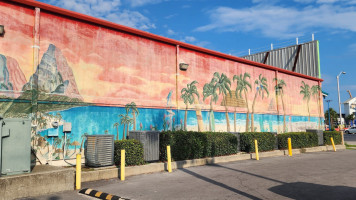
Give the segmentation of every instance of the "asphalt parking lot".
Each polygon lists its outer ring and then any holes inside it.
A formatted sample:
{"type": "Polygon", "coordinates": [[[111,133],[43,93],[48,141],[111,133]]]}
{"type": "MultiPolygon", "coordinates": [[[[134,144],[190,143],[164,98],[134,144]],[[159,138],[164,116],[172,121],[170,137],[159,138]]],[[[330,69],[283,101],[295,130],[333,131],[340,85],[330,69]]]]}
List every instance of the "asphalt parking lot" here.
{"type": "MultiPolygon", "coordinates": [[[[82,188],[89,188],[131,199],[304,199],[356,199],[356,171],[355,167],[356,161],[356,150],[343,150],[335,152],[329,151],[330,152],[307,153],[296,155],[292,157],[284,156],[280,157],[264,158],[258,161],[254,160],[246,160],[222,164],[202,166],[176,170],[171,173],[166,172],[127,177],[125,181],[114,179],[91,182],[82,184],[82,188]]],[[[69,192],[59,193],[29,199],[92,199],[77,192],[79,191],[67,191],[69,192]]]]}
{"type": "Polygon", "coordinates": [[[344,134],[344,138],[345,142],[346,143],[350,145],[356,145],[356,134],[344,134]]]}

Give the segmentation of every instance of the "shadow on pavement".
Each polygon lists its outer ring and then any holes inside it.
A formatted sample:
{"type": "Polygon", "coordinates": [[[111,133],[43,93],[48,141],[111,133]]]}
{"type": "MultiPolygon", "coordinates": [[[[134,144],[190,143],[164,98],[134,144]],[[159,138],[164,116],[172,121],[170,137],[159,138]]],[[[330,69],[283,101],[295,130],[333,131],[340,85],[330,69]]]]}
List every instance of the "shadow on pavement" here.
{"type": "Polygon", "coordinates": [[[287,183],[277,186],[273,187],[269,189],[271,191],[282,196],[298,200],[318,199],[329,200],[341,199],[345,200],[350,199],[356,199],[356,188],[344,186],[330,186],[310,183],[300,182],[295,182],[293,183],[287,183]]]}
{"type": "Polygon", "coordinates": [[[201,175],[186,169],[182,169],[180,170],[195,177],[210,183],[220,187],[224,188],[233,192],[241,195],[254,200],[261,200],[261,199],[245,192],[238,190],[220,182],[214,180],[201,175]]]}
{"type": "Polygon", "coordinates": [[[227,169],[246,174],[267,180],[275,182],[282,184],[277,186],[267,189],[279,195],[293,199],[299,200],[314,199],[332,200],[337,199],[341,199],[345,200],[350,199],[356,200],[356,188],[345,186],[332,186],[309,183],[301,182],[288,183],[256,174],[227,167],[216,164],[212,164],[211,166],[224,168],[227,169]]]}
{"type": "Polygon", "coordinates": [[[260,178],[275,182],[279,183],[284,184],[285,182],[270,178],[256,174],[255,174],[248,172],[236,169],[231,168],[216,164],[214,164],[210,165],[210,166],[223,168],[238,172],[246,174],[260,178]]]}

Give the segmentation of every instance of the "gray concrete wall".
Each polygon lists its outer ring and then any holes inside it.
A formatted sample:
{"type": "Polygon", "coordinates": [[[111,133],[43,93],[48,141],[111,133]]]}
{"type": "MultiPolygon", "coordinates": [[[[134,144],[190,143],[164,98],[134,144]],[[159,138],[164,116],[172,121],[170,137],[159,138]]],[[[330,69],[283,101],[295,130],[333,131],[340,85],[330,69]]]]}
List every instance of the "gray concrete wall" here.
{"type": "Polygon", "coordinates": [[[60,170],[41,172],[22,175],[18,175],[10,176],[0,177],[0,200],[6,200],[18,198],[23,197],[28,197],[41,195],[64,191],[69,190],[73,190],[75,181],[75,174],[73,169],[60,169],[60,170]]]}

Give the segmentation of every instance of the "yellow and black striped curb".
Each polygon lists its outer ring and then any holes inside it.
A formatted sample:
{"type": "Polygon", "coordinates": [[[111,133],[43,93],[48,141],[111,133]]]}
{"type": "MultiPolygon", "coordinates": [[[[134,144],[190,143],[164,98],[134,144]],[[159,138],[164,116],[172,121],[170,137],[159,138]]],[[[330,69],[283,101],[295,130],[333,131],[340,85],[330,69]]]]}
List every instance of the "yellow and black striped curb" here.
{"type": "Polygon", "coordinates": [[[91,197],[95,197],[103,200],[129,200],[129,199],[114,195],[113,195],[106,193],[95,190],[88,188],[87,188],[80,190],[79,193],[91,196],[91,197]]]}

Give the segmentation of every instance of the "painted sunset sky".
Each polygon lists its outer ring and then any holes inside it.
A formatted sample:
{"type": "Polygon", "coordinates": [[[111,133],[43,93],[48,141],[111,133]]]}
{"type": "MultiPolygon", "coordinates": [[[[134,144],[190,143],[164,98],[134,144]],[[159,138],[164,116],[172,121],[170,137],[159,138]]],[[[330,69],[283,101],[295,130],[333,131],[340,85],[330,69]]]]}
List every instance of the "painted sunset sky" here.
{"type": "MultiPolygon", "coordinates": [[[[197,86],[200,97],[200,102],[204,104],[202,108],[209,110],[209,99],[203,101],[203,86],[211,80],[215,72],[226,74],[231,81],[231,90],[234,91],[237,83],[232,80],[234,75],[239,75],[246,72],[252,76],[249,80],[252,88],[247,94],[250,108],[256,92],[255,81],[261,73],[267,80],[269,95],[264,98],[258,97],[256,100],[255,113],[284,114],[280,98],[276,96],[274,89],[275,84],[273,80],[276,72],[269,70],[227,60],[181,48],[179,52],[179,62],[189,63],[189,69],[184,71],[176,70],[176,47],[140,37],[100,27],[71,19],[54,15],[41,10],[40,19],[40,60],[51,43],[61,50],[73,72],[79,91],[85,102],[122,106],[133,101],[140,107],[163,108],[167,106],[167,96],[171,92],[172,105],[185,110],[185,105],[180,97],[182,88],[194,80],[198,82],[197,86]],[[176,91],[176,77],[178,77],[178,88],[176,91]]],[[[15,7],[0,1],[0,18],[6,28],[6,36],[1,38],[0,49],[1,54],[15,58],[28,81],[35,70],[33,66],[33,36],[34,10],[15,7]]],[[[311,86],[318,85],[317,81],[308,80],[282,73],[278,73],[278,77],[284,80],[286,84],[284,91],[284,100],[286,107],[285,114],[308,116],[306,104],[300,92],[301,80],[311,86]]],[[[310,102],[310,113],[313,117],[319,115],[317,100],[311,97],[310,102]]],[[[218,102],[214,106],[215,111],[222,111],[226,109],[221,105],[222,98],[220,94],[218,102]]],[[[246,112],[246,108],[237,108],[236,112],[246,112]]],[[[235,108],[229,107],[229,112],[234,112],[235,108]]],[[[194,109],[195,105],[190,105],[189,109],[194,109]]]]}

